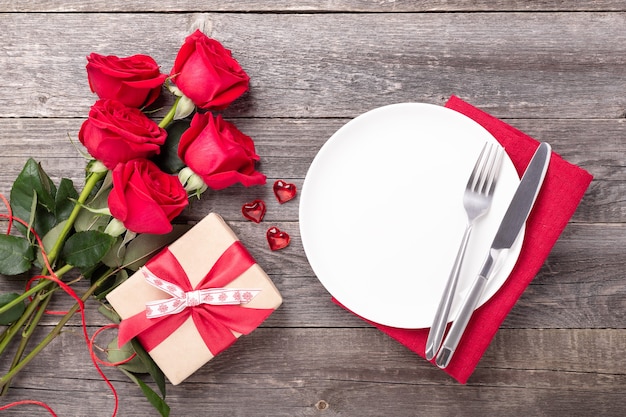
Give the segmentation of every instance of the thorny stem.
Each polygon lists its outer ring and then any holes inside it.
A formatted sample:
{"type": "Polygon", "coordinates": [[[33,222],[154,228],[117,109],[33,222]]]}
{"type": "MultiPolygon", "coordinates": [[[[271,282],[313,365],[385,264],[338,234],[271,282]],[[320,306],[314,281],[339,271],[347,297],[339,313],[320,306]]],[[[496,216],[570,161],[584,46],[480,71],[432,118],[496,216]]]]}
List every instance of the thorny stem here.
{"type": "MultiPolygon", "coordinates": [[[[0,307],[0,316],[12,308],[32,295],[36,293],[50,285],[50,281],[46,280],[41,280],[38,284],[32,287],[28,290],[21,294],[10,302],[0,307]]],[[[70,265],[66,265],[60,269],[55,275],[59,276],[63,275],[73,267],[70,265]]]]}
{"type": "Polygon", "coordinates": [[[10,302],[0,307],[0,315],[3,314],[21,302],[22,302],[32,295],[43,289],[48,286],[50,282],[46,280],[41,280],[38,284],[32,287],[27,291],[26,291],[14,299],[10,302]]]}
{"type": "MultiPolygon", "coordinates": [[[[29,341],[37,325],[45,312],[53,294],[54,288],[48,292],[41,292],[35,300],[30,304],[35,304],[36,308],[28,314],[24,314],[23,316],[31,319],[24,327],[21,340],[14,357],[10,369],[11,369],[18,364],[25,351],[29,341]]],[[[73,269],[73,265],[65,265],[56,272],[55,275],[60,278],[66,273],[73,269]]],[[[10,386],[9,380],[0,390],[0,397],[7,393],[10,386]]],[[[15,331],[19,330],[20,325],[15,331]]]]}
{"type": "Polygon", "coordinates": [[[27,307],[22,316],[9,327],[6,332],[4,337],[0,343],[0,354],[4,351],[14,336],[18,333],[20,329],[24,324],[30,317],[38,307],[40,300],[37,296],[27,307]]]}
{"type": "MultiPolygon", "coordinates": [[[[16,374],[20,371],[42,350],[55,338],[60,334],[66,323],[70,320],[80,307],[80,306],[77,302],[61,319],[58,323],[44,339],[27,355],[7,372],[0,380],[0,386],[4,391],[4,388],[16,374]]],[[[110,270],[95,282],[83,295],[80,299],[84,302],[100,287],[105,283],[107,279],[114,275],[115,270],[110,270]]]]}
{"type": "MultiPolygon", "coordinates": [[[[53,290],[38,297],[37,307],[32,314],[30,318],[31,320],[26,325],[23,331],[21,340],[9,369],[11,369],[18,364],[24,353],[32,335],[37,323],[40,321],[49,303],[53,290]]],[[[7,393],[10,386],[10,381],[7,381],[0,392],[0,397],[7,393]]]]}

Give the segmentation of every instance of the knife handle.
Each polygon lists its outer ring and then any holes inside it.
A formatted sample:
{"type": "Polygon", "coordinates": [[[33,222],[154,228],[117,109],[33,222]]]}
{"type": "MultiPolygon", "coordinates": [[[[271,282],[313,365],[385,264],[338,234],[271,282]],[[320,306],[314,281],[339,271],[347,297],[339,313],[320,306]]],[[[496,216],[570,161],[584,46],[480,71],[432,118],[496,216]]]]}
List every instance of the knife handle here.
{"type": "Polygon", "coordinates": [[[461,339],[468,323],[480,299],[496,260],[492,249],[489,253],[478,276],[471,286],[458,314],[451,327],[441,349],[436,358],[436,365],[442,369],[448,366],[461,339]]]}

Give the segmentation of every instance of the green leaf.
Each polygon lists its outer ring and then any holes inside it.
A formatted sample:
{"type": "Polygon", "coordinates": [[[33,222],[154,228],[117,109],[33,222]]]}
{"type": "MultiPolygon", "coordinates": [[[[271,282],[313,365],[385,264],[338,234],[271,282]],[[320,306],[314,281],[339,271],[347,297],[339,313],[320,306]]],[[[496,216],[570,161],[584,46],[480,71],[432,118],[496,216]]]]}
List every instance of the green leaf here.
{"type": "Polygon", "coordinates": [[[130,378],[134,382],[140,387],[145,396],[153,407],[159,412],[162,417],[168,417],[170,413],[170,408],[165,401],[164,398],[162,398],[155,392],[146,384],[135,375],[127,370],[120,368],[120,370],[130,378]]]}
{"type": "Polygon", "coordinates": [[[92,266],[99,262],[115,243],[116,238],[101,232],[95,231],[79,232],[73,235],[67,240],[63,249],[63,254],[67,263],[76,267],[83,268],[87,268],[92,266]]]}
{"type": "Polygon", "coordinates": [[[190,121],[184,119],[175,121],[167,127],[167,132],[168,132],[166,141],[161,147],[160,153],[153,158],[153,161],[165,172],[172,174],[176,173],[186,166],[184,163],[178,156],[178,148],[181,136],[190,127],[190,121]]]}
{"type": "Polygon", "coordinates": [[[126,252],[123,263],[130,270],[135,271],[145,264],[150,257],[162,248],[176,240],[192,227],[188,225],[180,225],[174,224],[172,232],[161,235],[141,234],[134,238],[128,246],[126,252]]]}
{"type": "MultiPolygon", "coordinates": [[[[14,306],[4,313],[0,315],[0,325],[8,325],[18,319],[23,313],[25,309],[25,303],[22,301],[14,306]]],[[[16,293],[6,293],[4,294],[0,294],[0,308],[8,304],[20,296],[16,293]]]]}
{"type": "Polygon", "coordinates": [[[108,319],[114,323],[118,324],[121,322],[121,318],[117,312],[111,307],[107,304],[102,303],[98,309],[98,312],[108,319]]]}
{"type": "Polygon", "coordinates": [[[132,339],[130,343],[137,354],[146,367],[147,371],[155,382],[160,391],[163,398],[167,397],[166,396],[166,391],[165,378],[164,374],[161,370],[156,364],[150,356],[136,339],[132,339]]]}
{"type": "MultiPolygon", "coordinates": [[[[91,230],[104,231],[110,220],[111,216],[99,213],[95,213],[84,208],[78,214],[74,227],[78,231],[86,231],[91,230]]],[[[105,178],[104,184],[92,199],[85,204],[85,206],[95,210],[108,209],[108,196],[110,192],[110,188],[107,184],[107,179],[105,178]]]]}
{"type": "MultiPolygon", "coordinates": [[[[33,218],[33,226],[36,232],[41,236],[45,235],[56,223],[56,218],[55,214],[56,202],[55,200],[56,190],[55,186],[39,164],[31,158],[28,160],[23,169],[16,179],[11,190],[10,199],[14,216],[26,221],[33,218]],[[34,213],[31,213],[31,208],[36,200],[34,213]]],[[[18,225],[19,230],[25,231],[25,227],[18,225]]]]}
{"type": "MultiPolygon", "coordinates": [[[[46,253],[49,253],[53,246],[54,246],[67,222],[68,221],[63,221],[58,224],[49,231],[42,239],[43,246],[46,253]]],[[[37,264],[42,267],[44,264],[43,260],[43,256],[40,251],[37,251],[37,264]]]]}
{"type": "Polygon", "coordinates": [[[30,269],[34,260],[34,251],[29,241],[23,238],[15,236],[0,234],[0,274],[9,275],[15,275],[23,273],[30,269]]]}
{"type": "Polygon", "coordinates": [[[101,182],[97,189],[92,192],[92,196],[93,194],[95,199],[96,198],[100,196],[101,194],[105,194],[107,197],[110,192],[112,188],[113,184],[113,178],[112,171],[108,170],[104,178],[101,182]]]}
{"type": "Polygon", "coordinates": [[[126,246],[124,245],[124,241],[120,236],[111,248],[102,259],[102,262],[106,265],[112,268],[117,268],[123,265],[123,261],[124,255],[126,251],[126,246]]]}
{"type": "Polygon", "coordinates": [[[29,213],[28,225],[27,236],[29,240],[33,241],[36,240],[32,238],[31,235],[37,211],[38,199],[37,193],[33,190],[33,198],[31,202],[31,207],[29,213]]]}
{"type": "MultiPolygon", "coordinates": [[[[107,360],[112,363],[116,363],[128,360],[130,358],[135,354],[131,344],[127,343],[121,347],[118,347],[118,339],[116,336],[108,345],[106,350],[107,354],[107,360]]],[[[139,357],[135,356],[132,360],[116,366],[133,373],[148,373],[147,368],[139,357]]]]}
{"type": "Polygon", "coordinates": [[[55,209],[56,221],[60,222],[68,219],[74,207],[75,203],[74,201],[78,199],[79,195],[70,179],[62,178],[55,197],[55,209]]]}

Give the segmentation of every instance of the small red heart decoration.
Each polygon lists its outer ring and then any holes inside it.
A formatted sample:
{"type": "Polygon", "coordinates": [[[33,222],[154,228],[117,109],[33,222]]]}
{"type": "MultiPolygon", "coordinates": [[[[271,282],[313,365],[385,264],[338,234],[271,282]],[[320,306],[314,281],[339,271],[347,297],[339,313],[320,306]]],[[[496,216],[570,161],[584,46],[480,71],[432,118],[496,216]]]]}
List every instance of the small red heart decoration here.
{"type": "Polygon", "coordinates": [[[290,237],[287,233],[280,230],[274,226],[268,229],[266,234],[270,249],[274,251],[282,249],[288,246],[290,242],[290,237]]]}
{"type": "Polygon", "coordinates": [[[257,199],[249,203],[246,203],[243,205],[241,210],[243,215],[246,219],[250,220],[258,224],[261,222],[266,212],[266,206],[263,200],[257,199]]]}
{"type": "Polygon", "coordinates": [[[292,199],[296,196],[296,192],[297,192],[295,184],[289,183],[282,180],[277,180],[273,186],[273,190],[276,197],[279,203],[282,204],[292,199]]]}

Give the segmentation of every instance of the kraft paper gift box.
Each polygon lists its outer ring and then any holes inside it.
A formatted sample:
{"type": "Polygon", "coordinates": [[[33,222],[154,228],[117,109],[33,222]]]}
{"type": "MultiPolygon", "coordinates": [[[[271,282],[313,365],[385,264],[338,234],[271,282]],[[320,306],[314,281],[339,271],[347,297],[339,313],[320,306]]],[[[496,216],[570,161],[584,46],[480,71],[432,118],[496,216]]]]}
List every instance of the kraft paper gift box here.
{"type": "Polygon", "coordinates": [[[122,319],[119,334],[119,343],[124,344],[135,336],[174,386],[177,385],[214,357],[233,343],[243,334],[248,334],[261,324],[282,302],[281,296],[266,273],[251,257],[233,232],[219,215],[211,213],[176,241],[146,263],[145,267],[139,270],[106,297],[122,319]]]}

